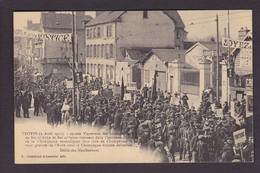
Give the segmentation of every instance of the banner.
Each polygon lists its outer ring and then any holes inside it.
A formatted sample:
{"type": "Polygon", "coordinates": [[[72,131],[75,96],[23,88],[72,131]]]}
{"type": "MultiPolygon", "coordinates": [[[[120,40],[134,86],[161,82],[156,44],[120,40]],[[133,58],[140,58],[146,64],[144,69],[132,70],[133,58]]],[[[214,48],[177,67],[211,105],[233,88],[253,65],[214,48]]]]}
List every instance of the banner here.
{"type": "Polygon", "coordinates": [[[233,132],[233,134],[235,145],[241,144],[245,142],[246,140],[246,136],[245,129],[240,129],[240,130],[233,132]]]}
{"type": "Polygon", "coordinates": [[[131,101],[131,93],[125,93],[124,96],[124,100],[128,100],[131,101]]]}
{"type": "Polygon", "coordinates": [[[222,38],[222,46],[224,47],[237,48],[252,49],[252,41],[243,41],[235,40],[228,38],[224,38],[226,37],[222,38]]]}
{"type": "Polygon", "coordinates": [[[217,109],[215,110],[216,112],[216,117],[223,117],[223,110],[221,109],[217,109]]]}
{"type": "Polygon", "coordinates": [[[72,89],[73,87],[73,81],[71,80],[67,80],[65,81],[66,83],[66,88],[68,89],[72,89]]]}
{"type": "Polygon", "coordinates": [[[15,30],[14,32],[14,36],[21,37],[25,37],[37,39],[42,39],[55,41],[60,42],[71,42],[71,35],[73,34],[69,33],[58,34],[54,33],[46,33],[33,31],[19,30],[15,30]]]}
{"type": "Polygon", "coordinates": [[[90,94],[94,95],[98,95],[99,91],[98,90],[94,90],[90,92],[92,93],[90,94]]]}

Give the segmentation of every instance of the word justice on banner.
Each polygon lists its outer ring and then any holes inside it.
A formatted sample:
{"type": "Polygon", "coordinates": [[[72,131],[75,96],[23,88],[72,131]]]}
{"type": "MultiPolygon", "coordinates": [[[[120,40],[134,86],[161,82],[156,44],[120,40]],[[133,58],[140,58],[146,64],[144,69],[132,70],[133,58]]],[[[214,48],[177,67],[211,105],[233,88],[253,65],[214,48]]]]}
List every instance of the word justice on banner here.
{"type": "Polygon", "coordinates": [[[224,47],[237,48],[252,49],[252,41],[243,41],[235,40],[228,38],[224,38],[226,37],[222,38],[222,46],[224,47]]]}
{"type": "Polygon", "coordinates": [[[72,34],[70,33],[56,34],[58,33],[47,33],[31,31],[21,30],[18,30],[14,31],[14,36],[21,37],[25,37],[37,39],[42,39],[55,41],[62,42],[71,42],[71,38],[72,34]]]}

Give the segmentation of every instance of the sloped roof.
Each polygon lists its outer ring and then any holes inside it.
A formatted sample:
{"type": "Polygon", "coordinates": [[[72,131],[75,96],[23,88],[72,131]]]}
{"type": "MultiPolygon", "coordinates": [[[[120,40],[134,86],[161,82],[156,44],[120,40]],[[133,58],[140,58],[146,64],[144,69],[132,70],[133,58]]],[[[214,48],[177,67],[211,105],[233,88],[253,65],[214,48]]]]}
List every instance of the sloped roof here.
{"type": "Polygon", "coordinates": [[[91,26],[99,24],[107,23],[112,22],[114,21],[124,13],[127,11],[105,11],[99,15],[86,24],[86,26],[91,26]]]}
{"type": "Polygon", "coordinates": [[[190,48],[195,44],[198,42],[190,41],[185,41],[183,42],[184,46],[184,50],[188,50],[190,48]]]}
{"type": "MultiPolygon", "coordinates": [[[[186,54],[187,53],[197,46],[200,45],[201,45],[208,49],[213,51],[217,50],[217,44],[216,42],[208,41],[199,41],[197,42],[191,46],[191,47],[186,50],[186,54]]],[[[228,51],[228,48],[224,47],[223,48],[221,43],[219,43],[219,45],[220,53],[224,53],[228,51]]]]}
{"type": "MultiPolygon", "coordinates": [[[[43,12],[45,13],[41,13],[41,23],[43,27],[43,28],[56,29],[71,29],[72,27],[72,16],[71,14],[57,13],[51,12],[53,13],[49,13],[43,12]]],[[[83,21],[89,21],[93,18],[91,16],[85,15],[77,15],[76,20],[77,20],[76,27],[77,25],[77,29],[84,29],[83,21]]]]}
{"type": "MultiPolygon", "coordinates": [[[[107,23],[115,21],[117,19],[127,11],[105,11],[99,15],[95,18],[90,21],[86,26],[92,26],[94,25],[107,23]]],[[[163,12],[175,22],[176,26],[180,28],[184,28],[185,26],[179,14],[176,10],[164,10],[163,12]]]]}
{"type": "Polygon", "coordinates": [[[152,50],[149,48],[145,48],[141,49],[127,49],[127,53],[128,53],[131,59],[136,60],[143,60],[145,58],[146,54],[150,52],[152,50]]]}
{"type": "MultiPolygon", "coordinates": [[[[164,62],[170,62],[179,58],[179,55],[183,54],[184,56],[184,52],[183,50],[179,50],[171,48],[161,48],[157,49],[152,49],[142,62],[143,63],[145,63],[153,54],[157,55],[160,60],[164,62]]],[[[181,55],[180,57],[182,57],[181,55]]]]}

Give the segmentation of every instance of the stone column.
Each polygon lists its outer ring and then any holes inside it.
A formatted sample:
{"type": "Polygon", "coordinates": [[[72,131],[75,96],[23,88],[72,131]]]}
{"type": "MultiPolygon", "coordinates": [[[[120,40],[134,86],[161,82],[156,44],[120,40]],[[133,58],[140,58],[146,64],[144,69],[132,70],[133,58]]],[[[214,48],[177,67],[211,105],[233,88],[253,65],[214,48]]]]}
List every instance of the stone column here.
{"type": "Polygon", "coordinates": [[[200,60],[199,65],[200,63],[200,85],[199,89],[200,99],[201,99],[203,91],[207,88],[210,87],[210,77],[211,79],[210,67],[211,61],[206,59],[203,56],[200,60]]]}
{"type": "Polygon", "coordinates": [[[221,100],[222,105],[225,101],[228,101],[228,94],[229,96],[228,89],[228,83],[227,68],[227,63],[226,65],[225,61],[223,61],[220,63],[222,66],[222,80],[221,78],[222,82],[221,89],[222,89],[221,100]]]}
{"type": "Polygon", "coordinates": [[[181,92],[181,67],[182,69],[184,64],[178,60],[173,60],[175,61],[169,62],[168,67],[168,79],[169,81],[167,82],[168,86],[167,85],[168,91],[170,90],[170,85],[171,79],[170,81],[170,76],[173,76],[172,91],[170,91],[170,92],[174,93],[175,92],[181,92]]]}

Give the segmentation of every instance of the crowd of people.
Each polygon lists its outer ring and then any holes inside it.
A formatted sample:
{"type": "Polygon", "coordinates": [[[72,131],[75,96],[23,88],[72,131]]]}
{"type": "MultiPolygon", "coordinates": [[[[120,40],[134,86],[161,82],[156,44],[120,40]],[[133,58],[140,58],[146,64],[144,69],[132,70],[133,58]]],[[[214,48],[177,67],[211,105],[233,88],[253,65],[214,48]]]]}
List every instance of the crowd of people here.
{"type": "Polygon", "coordinates": [[[64,81],[52,79],[46,79],[46,77],[38,77],[34,80],[30,77],[32,73],[29,69],[25,72],[16,74],[15,93],[15,111],[17,117],[21,117],[20,113],[21,107],[25,118],[29,118],[29,109],[32,104],[34,105],[34,116],[42,116],[47,115],[47,123],[56,126],[60,124],[65,124],[70,125],[75,124],[81,126],[87,125],[99,128],[105,128],[112,133],[117,133],[126,137],[139,145],[141,149],[152,153],[159,162],[174,162],[177,160],[183,160],[191,162],[238,162],[253,161],[253,138],[249,137],[245,143],[241,146],[234,146],[233,132],[241,128],[228,113],[228,108],[225,104],[223,107],[223,116],[218,116],[212,109],[212,105],[210,99],[210,94],[206,91],[203,93],[200,106],[197,110],[188,104],[188,96],[185,94],[174,93],[173,97],[170,93],[158,91],[155,99],[149,92],[146,86],[141,90],[130,91],[124,90],[132,95],[132,100],[124,100],[122,97],[113,95],[111,88],[121,86],[118,84],[111,84],[104,87],[102,79],[90,77],[85,80],[80,87],[80,112],[76,115],[73,114],[72,93],[71,89],[67,89],[64,81]],[[94,94],[93,91],[99,91],[94,94]]]}

